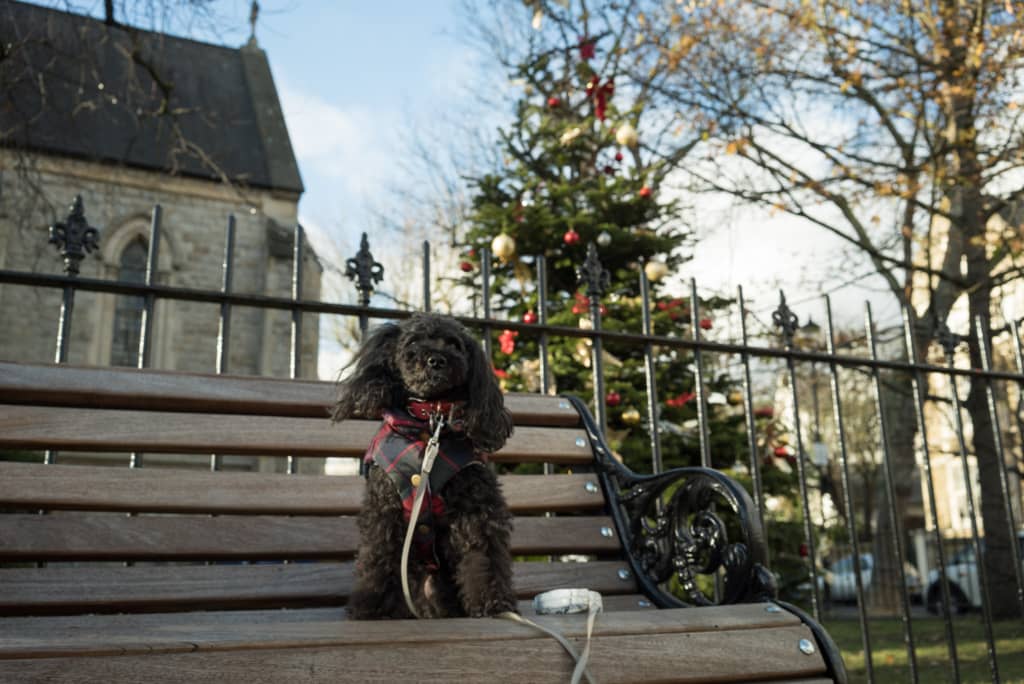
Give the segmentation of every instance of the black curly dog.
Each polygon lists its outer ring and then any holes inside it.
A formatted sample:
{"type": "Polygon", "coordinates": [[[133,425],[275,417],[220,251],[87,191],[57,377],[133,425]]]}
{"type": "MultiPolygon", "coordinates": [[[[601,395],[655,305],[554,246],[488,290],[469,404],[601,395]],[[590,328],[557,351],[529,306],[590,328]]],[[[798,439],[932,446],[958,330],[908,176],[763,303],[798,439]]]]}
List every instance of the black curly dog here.
{"type": "Polygon", "coordinates": [[[367,489],[358,522],[360,537],[356,566],[356,587],[348,602],[348,614],[355,619],[412,618],[403,598],[400,576],[401,553],[415,487],[422,451],[430,425],[426,414],[440,412],[451,419],[442,432],[441,450],[430,477],[432,500],[426,499],[409,565],[409,582],[416,612],[422,617],[489,616],[516,609],[510,548],[512,519],[495,474],[485,463],[486,454],[501,449],[514,428],[488,358],[466,328],[450,317],[434,314],[417,314],[398,324],[385,324],[370,333],[353,360],[354,372],[340,382],[338,399],[331,414],[336,421],[354,417],[385,419],[367,454],[367,489]],[[414,470],[398,475],[395,441],[407,433],[413,441],[414,470]],[[447,470],[448,480],[435,490],[435,474],[447,470]]]}

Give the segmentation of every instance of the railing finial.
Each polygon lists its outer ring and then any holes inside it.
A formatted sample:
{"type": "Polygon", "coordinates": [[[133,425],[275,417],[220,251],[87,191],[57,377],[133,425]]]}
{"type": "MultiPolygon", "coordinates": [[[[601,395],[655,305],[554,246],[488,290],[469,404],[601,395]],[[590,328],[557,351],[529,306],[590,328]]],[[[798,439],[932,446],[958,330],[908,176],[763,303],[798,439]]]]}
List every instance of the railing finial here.
{"type": "Polygon", "coordinates": [[[578,269],[578,281],[586,285],[588,295],[592,302],[597,302],[610,286],[610,273],[604,268],[599,259],[595,242],[589,242],[587,248],[587,254],[584,264],[578,269]]]}
{"type": "Polygon", "coordinates": [[[780,290],[780,302],[778,307],[772,314],[772,319],[775,326],[781,329],[787,348],[792,347],[798,323],[798,317],[787,305],[784,292],[780,290]]]}
{"type": "Polygon", "coordinates": [[[360,294],[360,306],[369,306],[371,294],[374,290],[374,283],[380,283],[383,277],[384,268],[380,263],[375,261],[369,249],[367,232],[363,232],[361,237],[360,248],[355,257],[347,260],[345,275],[351,280],[356,281],[356,287],[360,294]]]}
{"type": "Polygon", "coordinates": [[[49,227],[49,243],[56,246],[64,260],[64,270],[67,275],[79,275],[79,265],[86,255],[99,248],[99,230],[89,225],[84,214],[84,207],[81,195],[76,195],[65,221],[55,223],[49,227]]]}

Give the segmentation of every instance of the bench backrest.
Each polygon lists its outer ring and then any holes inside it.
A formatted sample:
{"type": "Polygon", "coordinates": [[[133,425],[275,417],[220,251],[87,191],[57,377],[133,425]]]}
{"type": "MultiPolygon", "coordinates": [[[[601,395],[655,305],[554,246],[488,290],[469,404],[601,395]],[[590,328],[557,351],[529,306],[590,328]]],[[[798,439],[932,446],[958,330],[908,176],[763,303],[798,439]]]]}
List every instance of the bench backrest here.
{"type": "MultiPolygon", "coordinates": [[[[260,456],[263,463],[286,458],[361,457],[377,425],[371,421],[349,421],[334,426],[326,417],[333,393],[332,383],[116,369],[0,363],[0,566],[0,614],[57,614],[330,605],[342,605],[352,586],[352,558],[357,544],[356,518],[364,488],[361,477],[202,470],[172,466],[212,454],[260,456]],[[83,465],[71,455],[119,453],[115,465],[83,465]],[[33,462],[5,461],[11,450],[31,450],[33,462]],[[145,454],[142,468],[127,468],[129,451],[145,454]],[[39,463],[44,449],[57,450],[57,464],[39,463]],[[125,564],[146,564],[145,572],[125,564]]],[[[502,475],[504,492],[516,516],[513,544],[517,590],[524,599],[554,586],[588,586],[630,607],[645,606],[625,561],[596,476],[588,472],[594,460],[588,437],[572,404],[556,397],[510,394],[506,400],[516,422],[515,435],[493,459],[497,464],[551,463],[558,475],[502,475]],[[592,562],[549,562],[568,555],[588,557],[592,562]]]]}

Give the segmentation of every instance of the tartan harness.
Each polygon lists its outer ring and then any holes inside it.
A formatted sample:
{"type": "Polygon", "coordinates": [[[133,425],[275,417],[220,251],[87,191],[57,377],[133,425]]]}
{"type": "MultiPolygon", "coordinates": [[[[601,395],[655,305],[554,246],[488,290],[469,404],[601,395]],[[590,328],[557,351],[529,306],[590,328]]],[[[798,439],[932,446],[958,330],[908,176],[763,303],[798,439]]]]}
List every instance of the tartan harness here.
{"type": "Polygon", "coordinates": [[[414,540],[417,557],[434,571],[438,567],[434,547],[436,523],[445,513],[445,504],[441,494],[445,485],[463,468],[472,465],[484,465],[484,456],[475,451],[471,442],[465,434],[460,405],[447,402],[427,402],[411,401],[407,409],[384,410],[382,425],[371,442],[363,460],[367,464],[374,464],[383,469],[395,486],[402,501],[404,519],[408,525],[417,488],[413,481],[419,482],[423,455],[437,417],[445,417],[447,422],[441,433],[439,449],[427,482],[419,484],[428,487],[416,526],[414,540]]]}

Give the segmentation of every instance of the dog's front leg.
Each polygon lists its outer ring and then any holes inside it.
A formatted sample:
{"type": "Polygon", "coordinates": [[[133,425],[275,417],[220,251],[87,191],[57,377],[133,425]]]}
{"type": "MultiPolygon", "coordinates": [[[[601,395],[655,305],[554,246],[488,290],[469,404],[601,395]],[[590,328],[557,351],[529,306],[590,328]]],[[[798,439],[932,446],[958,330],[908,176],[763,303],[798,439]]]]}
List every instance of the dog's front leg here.
{"type": "Polygon", "coordinates": [[[366,495],[358,520],[360,539],[356,563],[356,586],[348,600],[347,612],[354,619],[411,618],[403,597],[400,580],[400,567],[404,525],[401,501],[394,486],[386,474],[377,467],[372,467],[368,477],[366,495]]]}
{"type": "Polygon", "coordinates": [[[516,610],[516,598],[512,583],[512,558],[510,549],[512,518],[494,475],[487,466],[470,466],[463,469],[446,487],[444,495],[450,528],[451,565],[454,569],[460,604],[466,615],[473,617],[492,616],[503,612],[516,610]]]}

